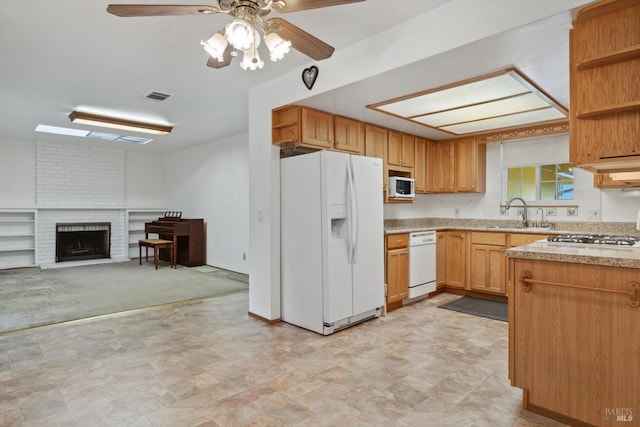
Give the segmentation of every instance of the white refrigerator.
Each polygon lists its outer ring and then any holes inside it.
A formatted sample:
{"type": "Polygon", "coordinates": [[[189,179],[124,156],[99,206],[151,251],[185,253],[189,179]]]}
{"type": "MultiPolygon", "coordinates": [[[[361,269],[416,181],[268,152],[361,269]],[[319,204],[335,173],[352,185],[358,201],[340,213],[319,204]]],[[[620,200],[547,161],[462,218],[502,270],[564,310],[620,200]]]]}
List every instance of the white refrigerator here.
{"type": "Polygon", "coordinates": [[[326,151],[312,153],[281,159],[281,317],[283,321],[326,335],[360,322],[380,315],[385,299],[384,290],[383,159],[326,151]]]}

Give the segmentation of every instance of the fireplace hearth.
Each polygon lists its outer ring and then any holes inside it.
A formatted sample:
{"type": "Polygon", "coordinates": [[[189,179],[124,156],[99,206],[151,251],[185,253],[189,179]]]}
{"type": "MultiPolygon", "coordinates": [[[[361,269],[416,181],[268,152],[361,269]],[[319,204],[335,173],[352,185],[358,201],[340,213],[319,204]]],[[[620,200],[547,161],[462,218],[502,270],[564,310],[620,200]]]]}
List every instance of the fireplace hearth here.
{"type": "Polygon", "coordinates": [[[74,261],[106,258],[110,258],[111,223],[56,223],[56,262],[74,261]]]}

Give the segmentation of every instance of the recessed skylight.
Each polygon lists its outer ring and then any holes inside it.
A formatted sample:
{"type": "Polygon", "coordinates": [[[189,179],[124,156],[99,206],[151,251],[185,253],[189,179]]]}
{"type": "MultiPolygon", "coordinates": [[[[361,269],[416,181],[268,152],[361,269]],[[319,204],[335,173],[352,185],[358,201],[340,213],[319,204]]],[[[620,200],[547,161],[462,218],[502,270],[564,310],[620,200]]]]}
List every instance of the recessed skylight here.
{"type": "Polygon", "coordinates": [[[91,132],[84,130],[59,127],[39,124],[34,131],[45,133],[64,135],[71,136],[85,137],[91,132]]]}
{"type": "Polygon", "coordinates": [[[494,130],[567,120],[568,111],[531,82],[515,69],[508,69],[500,72],[397,98],[367,106],[372,109],[436,129],[456,135],[488,132],[494,130]]]}
{"type": "Polygon", "coordinates": [[[154,139],[148,138],[122,135],[100,132],[96,132],[55,126],[43,125],[39,124],[34,131],[61,135],[82,137],[115,141],[137,144],[146,144],[154,139]]]}

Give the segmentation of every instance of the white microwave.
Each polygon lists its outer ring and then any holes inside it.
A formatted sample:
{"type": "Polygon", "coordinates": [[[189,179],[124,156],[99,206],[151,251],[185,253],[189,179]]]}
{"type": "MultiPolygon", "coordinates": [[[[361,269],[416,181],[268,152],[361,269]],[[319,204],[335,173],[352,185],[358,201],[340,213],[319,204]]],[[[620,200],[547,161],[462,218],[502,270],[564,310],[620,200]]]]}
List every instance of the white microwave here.
{"type": "Polygon", "coordinates": [[[413,198],[415,195],[415,182],[413,178],[402,177],[398,176],[390,176],[388,179],[388,197],[393,198],[413,198]]]}

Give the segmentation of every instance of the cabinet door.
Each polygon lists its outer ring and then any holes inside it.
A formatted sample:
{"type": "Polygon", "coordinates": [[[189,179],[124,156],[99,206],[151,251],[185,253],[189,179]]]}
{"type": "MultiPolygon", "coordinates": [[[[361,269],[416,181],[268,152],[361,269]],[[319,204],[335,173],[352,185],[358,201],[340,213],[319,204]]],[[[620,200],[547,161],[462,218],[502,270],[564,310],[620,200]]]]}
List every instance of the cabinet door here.
{"type": "Polygon", "coordinates": [[[401,301],[408,297],[409,267],[409,255],[408,248],[404,248],[400,249],[395,249],[387,251],[387,303],[391,303],[401,301]]]}
{"type": "Polygon", "coordinates": [[[386,190],[387,186],[387,154],[388,136],[387,129],[369,124],[365,124],[365,155],[371,157],[375,157],[383,159],[383,175],[381,179],[383,180],[383,189],[386,190]]]}
{"type": "Polygon", "coordinates": [[[497,293],[504,296],[506,289],[506,258],[501,254],[505,246],[501,246],[478,244],[472,244],[471,251],[470,288],[477,291],[497,293]]]}
{"type": "Polygon", "coordinates": [[[401,133],[397,131],[389,129],[388,132],[388,153],[387,164],[390,166],[402,166],[402,140],[401,133]]]}
{"type": "Polygon", "coordinates": [[[446,232],[437,232],[436,235],[436,288],[443,288],[446,284],[445,270],[446,262],[446,232]]]}
{"type": "Polygon", "coordinates": [[[434,150],[433,163],[434,167],[432,172],[433,192],[443,192],[445,193],[454,191],[454,187],[453,183],[454,179],[454,169],[453,165],[454,159],[454,144],[453,140],[438,142],[434,144],[434,150]]]}
{"type": "Polygon", "coordinates": [[[407,134],[401,134],[402,163],[402,167],[413,168],[415,162],[414,158],[415,154],[415,136],[407,134]]]}
{"type": "Polygon", "coordinates": [[[355,154],[364,154],[365,138],[365,131],[363,122],[340,116],[334,116],[335,140],[334,146],[336,150],[342,151],[355,154]]]}
{"type": "Polygon", "coordinates": [[[315,110],[303,108],[301,114],[301,143],[320,148],[333,148],[334,126],[334,118],[333,114],[315,110]]]}
{"type": "Polygon", "coordinates": [[[427,141],[423,138],[415,138],[415,158],[414,169],[415,189],[416,193],[427,193],[427,141]]]}
{"type": "Polygon", "coordinates": [[[445,256],[446,260],[445,267],[445,277],[446,285],[449,286],[459,288],[464,288],[466,284],[466,266],[467,262],[466,251],[466,232],[462,231],[448,231],[446,239],[446,252],[445,256]]]}
{"type": "Polygon", "coordinates": [[[486,146],[482,144],[478,144],[475,138],[464,138],[455,141],[455,191],[460,192],[482,192],[485,190],[484,181],[485,183],[484,174],[485,174],[484,165],[486,162],[486,146]]]}

